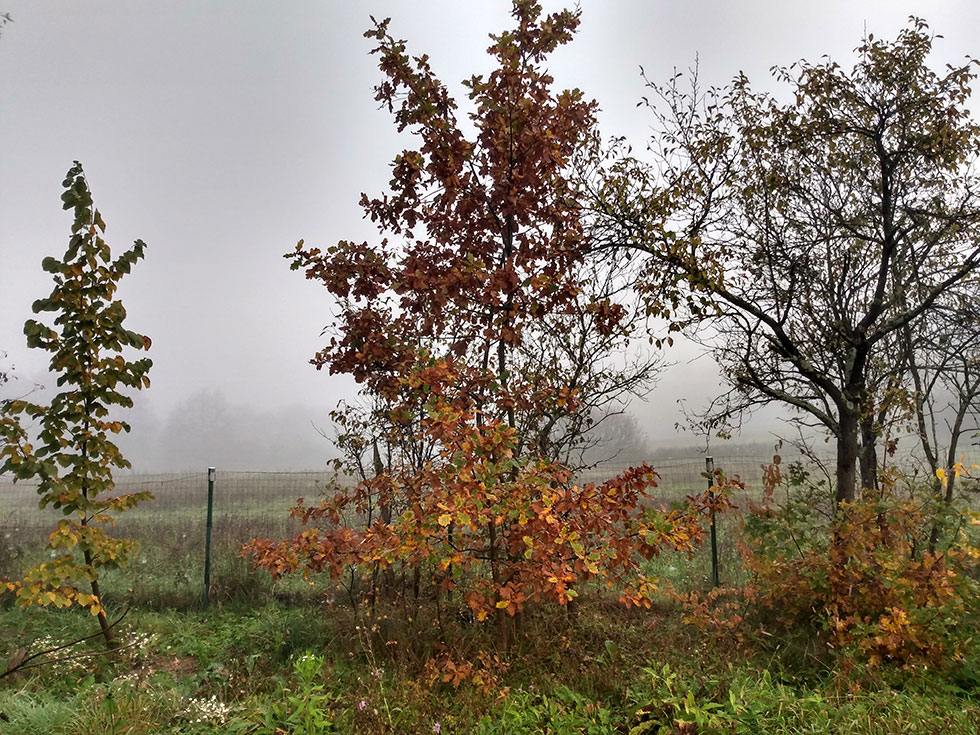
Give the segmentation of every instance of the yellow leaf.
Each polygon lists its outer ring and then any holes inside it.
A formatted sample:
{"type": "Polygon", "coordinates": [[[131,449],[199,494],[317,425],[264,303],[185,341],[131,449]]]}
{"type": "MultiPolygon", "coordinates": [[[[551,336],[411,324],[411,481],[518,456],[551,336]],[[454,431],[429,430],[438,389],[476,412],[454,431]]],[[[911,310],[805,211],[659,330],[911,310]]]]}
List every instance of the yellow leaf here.
{"type": "Polygon", "coordinates": [[[507,600],[501,600],[496,603],[495,607],[498,609],[504,609],[508,608],[511,603],[507,600]]]}
{"type": "Polygon", "coordinates": [[[439,525],[443,527],[447,527],[453,521],[452,515],[448,513],[445,513],[439,516],[438,521],[439,525]]]}

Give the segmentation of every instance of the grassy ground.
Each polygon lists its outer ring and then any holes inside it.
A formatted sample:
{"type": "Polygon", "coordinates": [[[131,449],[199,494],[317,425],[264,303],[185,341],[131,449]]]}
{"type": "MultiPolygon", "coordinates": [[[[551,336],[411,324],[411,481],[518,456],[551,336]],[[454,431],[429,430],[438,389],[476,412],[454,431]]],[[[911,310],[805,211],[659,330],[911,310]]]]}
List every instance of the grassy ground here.
{"type": "MultiPolygon", "coordinates": [[[[119,624],[120,651],[104,655],[98,637],[69,650],[93,656],[52,662],[0,681],[0,734],[211,733],[539,733],[925,733],[980,733],[980,694],[964,677],[911,675],[891,687],[862,674],[842,679],[805,641],[752,643],[737,648],[681,623],[681,612],[668,601],[652,610],[626,610],[613,601],[589,596],[573,620],[561,609],[542,607],[530,613],[507,653],[495,652],[491,627],[465,622],[427,605],[416,611],[393,609],[371,616],[309,594],[288,604],[224,605],[207,610],[163,611],[135,608],[119,624]]],[[[0,654],[5,661],[20,645],[34,649],[94,632],[94,621],[83,613],[7,608],[0,610],[0,654]]]]}
{"type": "MultiPolygon", "coordinates": [[[[237,554],[243,529],[227,528],[216,536],[210,609],[201,609],[203,567],[200,540],[171,520],[149,529],[151,539],[129,568],[105,574],[102,585],[111,614],[129,610],[117,627],[121,649],[107,654],[98,636],[47,657],[49,662],[0,679],[0,734],[60,735],[248,733],[254,735],[334,733],[617,734],[719,733],[980,734],[980,645],[942,671],[871,672],[834,657],[811,637],[782,640],[766,634],[720,638],[687,624],[677,595],[666,594],[651,610],[628,610],[609,598],[586,592],[574,617],[560,607],[540,606],[530,610],[507,651],[497,650],[493,625],[473,623],[453,603],[389,604],[368,615],[365,608],[352,609],[345,588],[317,578],[313,586],[295,577],[273,583],[266,574],[252,574],[237,554]]],[[[8,660],[94,633],[98,625],[84,612],[16,608],[0,596],[0,673],[8,660]]],[[[710,552],[706,544],[693,558],[671,553],[654,560],[650,571],[678,594],[709,589],[711,574],[710,552]]],[[[736,512],[718,520],[722,585],[741,582],[735,541],[736,512]]],[[[41,553],[13,540],[0,545],[0,571],[15,576],[41,553]]]]}

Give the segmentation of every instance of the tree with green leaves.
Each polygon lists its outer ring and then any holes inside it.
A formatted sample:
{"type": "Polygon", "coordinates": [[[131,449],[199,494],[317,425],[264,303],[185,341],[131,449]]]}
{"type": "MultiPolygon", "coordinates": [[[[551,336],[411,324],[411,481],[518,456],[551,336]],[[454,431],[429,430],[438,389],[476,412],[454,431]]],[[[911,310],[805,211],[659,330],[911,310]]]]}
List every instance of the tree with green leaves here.
{"type": "Polygon", "coordinates": [[[40,507],[58,509],[64,515],[48,538],[52,558],[27,571],[21,580],[6,583],[22,605],[83,606],[97,616],[108,646],[112,640],[99,586],[100,570],[121,566],[133,552],[137,542],[111,537],[106,529],[114,524],[114,516],[153,496],[149,493],[114,494],[113,470],[131,467],[110,438],[131,428],[116,416],[118,409],[134,405],[126,391],[149,387],[150,359],[128,360],[123,354],[126,349],[149,350],[150,338],[125,328],[126,311],[115,295],[120,280],[144,254],[144,242],[137,240],[131,248],[114,259],[104,238],[105,222],[95,206],[80,163],[75,162],[64,182],[63,207],[74,211],[70,242],[63,258],[46,257],[41,268],[52,274],[55,286],[49,297],[34,302],[32,311],[54,313],[53,327],[32,319],[25,323],[28,346],[51,352],[49,370],[57,376],[59,391],[46,406],[22,400],[10,400],[0,405],[0,472],[11,474],[15,480],[37,480],[40,507]],[[79,588],[87,584],[90,593],[79,588]]]}
{"type": "Polygon", "coordinates": [[[976,60],[937,72],[929,64],[934,39],[924,22],[914,18],[893,42],[866,36],[851,71],[830,60],[814,64],[803,61],[774,73],[789,89],[788,103],[754,90],[742,74],[727,89],[683,91],[676,83],[655,86],[651,107],[662,123],[654,166],[624,156],[597,192],[598,226],[593,235],[625,259],[639,257],[650,263],[647,291],[652,308],[714,352],[729,389],[710,417],[718,427],[758,405],[778,402],[796,411],[802,422],[822,428],[837,442],[836,500],[853,501],[863,488],[876,487],[879,450],[887,423],[908,406],[900,335],[916,331],[949,293],[966,287],[980,270],[980,127],[968,109],[976,60]]]}

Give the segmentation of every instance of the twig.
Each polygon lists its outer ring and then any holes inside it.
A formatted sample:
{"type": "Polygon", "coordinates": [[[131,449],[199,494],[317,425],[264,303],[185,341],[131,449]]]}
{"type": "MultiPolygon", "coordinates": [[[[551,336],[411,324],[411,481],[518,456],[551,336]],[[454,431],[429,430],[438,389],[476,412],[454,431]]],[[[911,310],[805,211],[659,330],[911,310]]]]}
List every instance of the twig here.
{"type": "MultiPolygon", "coordinates": [[[[138,641],[135,641],[128,644],[114,648],[105,650],[84,652],[45,660],[27,665],[22,664],[0,675],[0,679],[11,673],[18,671],[39,667],[47,664],[84,658],[111,654],[137,645],[138,641]]],[[[99,635],[102,634],[100,630],[99,635]]]]}
{"type": "MultiPolygon", "coordinates": [[[[38,667],[44,664],[113,652],[130,647],[135,644],[130,644],[105,651],[97,652],[89,652],[40,661],[32,664],[27,663],[36,658],[68,648],[95,637],[101,636],[105,633],[100,629],[99,631],[67,643],[40,651],[22,659],[15,665],[0,674],[0,680],[20,670],[38,667]]],[[[107,630],[117,626],[126,616],[131,608],[126,608],[120,616],[108,626],[107,630]]]]}

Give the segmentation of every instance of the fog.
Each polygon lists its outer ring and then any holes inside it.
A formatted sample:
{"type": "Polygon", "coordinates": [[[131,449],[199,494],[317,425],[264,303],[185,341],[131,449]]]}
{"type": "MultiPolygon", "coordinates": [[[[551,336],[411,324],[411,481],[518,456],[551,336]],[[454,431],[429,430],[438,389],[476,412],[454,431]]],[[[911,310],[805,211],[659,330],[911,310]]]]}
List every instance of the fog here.
{"type": "MultiPolygon", "coordinates": [[[[92,1],[49,3],[8,0],[3,9],[13,18],[0,35],[0,345],[16,376],[0,397],[29,394],[41,403],[55,381],[45,373],[46,354],[26,349],[22,329],[33,301],[50,293],[51,281],[39,266],[43,256],[63,254],[71,220],[60,204],[61,182],[73,160],[81,160],[108,228],[106,240],[119,252],[139,237],[147,243],[147,256],[121,284],[129,327],[152,337],[152,388],[135,397],[131,434],[120,443],[138,471],[186,470],[214,464],[229,469],[299,469],[321,467],[331,455],[329,411],[357,391],[352,381],[318,372],[307,362],[322,344],[321,332],[332,316],[327,293],[289,269],[282,257],[301,238],[318,246],[375,236],[357,206],[360,194],[384,191],[391,158],[410,142],[397,135],[386,111],[378,110],[370,88],[380,78],[362,33],[374,17],[392,16],[391,32],[409,40],[410,51],[429,54],[435,71],[462,96],[459,80],[488,69],[487,34],[507,27],[509,2],[325,1],[305,3],[92,1]]],[[[554,54],[552,69],[559,85],[580,88],[600,103],[603,135],[624,135],[642,150],[652,120],[636,103],[644,93],[639,66],[655,81],[698,62],[703,83],[722,85],[741,69],[761,88],[771,88],[769,67],[829,54],[846,66],[865,29],[887,38],[903,27],[909,14],[921,14],[945,39],[937,44],[937,62],[958,60],[977,49],[980,4],[961,2],[836,2],[812,3],[707,1],[582,0],[582,28],[573,43],[554,54]]],[[[718,391],[719,378],[711,360],[684,342],[664,354],[673,363],[649,396],[629,409],[652,449],[701,447],[705,439],[674,429],[685,420],[678,401],[693,411],[718,391]]],[[[740,442],[769,442],[775,433],[791,433],[769,409],[747,423],[740,442]]]]}

